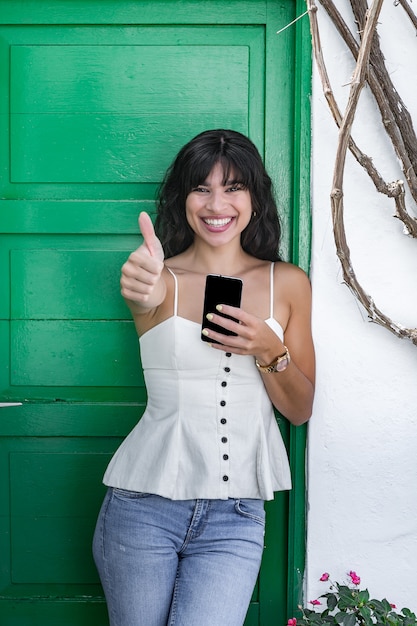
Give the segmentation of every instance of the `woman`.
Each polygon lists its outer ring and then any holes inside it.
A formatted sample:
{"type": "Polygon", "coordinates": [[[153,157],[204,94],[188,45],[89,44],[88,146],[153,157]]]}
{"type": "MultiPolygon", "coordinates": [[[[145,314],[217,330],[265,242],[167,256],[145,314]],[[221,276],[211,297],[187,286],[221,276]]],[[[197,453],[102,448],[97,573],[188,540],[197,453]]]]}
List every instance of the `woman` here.
{"type": "Polygon", "coordinates": [[[273,410],[273,405],[296,426],[310,419],[314,392],[314,354],[310,326],[311,298],[309,280],[301,269],[279,260],[278,250],[280,229],[269,176],[253,143],[241,134],[227,129],[202,132],[182,148],[167,173],[159,198],[156,232],[148,215],[142,212],[138,220],[144,241],[122,267],[121,291],[133,315],[140,342],[148,400],[144,416],[116,452],[103,479],[109,488],[98,520],[93,549],[108,604],[111,626],[242,626],[262,559],[264,527],[264,500],[273,499],[273,492],[291,488],[288,460],[273,410]],[[209,320],[235,335],[225,335],[201,326],[206,274],[219,274],[241,278],[243,283],[241,308],[223,305],[208,314],[209,320]]]}

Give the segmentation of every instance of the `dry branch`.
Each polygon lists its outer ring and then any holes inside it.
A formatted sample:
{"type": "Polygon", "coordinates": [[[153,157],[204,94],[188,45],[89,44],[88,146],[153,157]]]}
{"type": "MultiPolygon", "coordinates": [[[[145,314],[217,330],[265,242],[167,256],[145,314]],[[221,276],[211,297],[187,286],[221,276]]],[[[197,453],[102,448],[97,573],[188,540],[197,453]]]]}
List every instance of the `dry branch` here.
{"type": "MultiPolygon", "coordinates": [[[[341,115],[330,84],[323,58],[318,26],[317,21],[317,8],[312,0],[307,0],[310,19],[314,53],[316,63],[323,87],[323,91],[336,124],[340,127],[341,115]]],[[[395,119],[385,98],[381,88],[375,76],[373,83],[375,94],[386,128],[390,129],[390,137],[394,145],[395,151],[403,165],[403,170],[407,170],[412,184],[414,181],[412,164],[408,157],[406,147],[403,142],[401,135],[396,126],[395,119]]],[[[374,165],[372,159],[360,150],[351,136],[349,142],[349,149],[357,161],[367,172],[374,184],[378,192],[382,193],[388,197],[395,198],[402,192],[396,183],[386,183],[374,165]]],[[[333,3],[327,0],[320,0],[356,59],[358,55],[359,46],[333,3]]],[[[397,207],[396,215],[403,223],[408,234],[417,239],[417,220],[409,214],[404,203],[404,209],[399,212],[397,207]]],[[[369,71],[371,75],[369,79],[372,83],[372,70],[369,71]]],[[[415,141],[417,149],[417,138],[415,141]]]]}
{"type": "MultiPolygon", "coordinates": [[[[417,346],[417,329],[407,329],[394,322],[375,306],[373,299],[366,294],[356,277],[351,261],[344,225],[343,188],[344,169],[347,149],[351,150],[359,162],[366,167],[378,189],[396,200],[396,216],[406,224],[411,222],[412,229],[416,226],[416,220],[408,215],[405,204],[405,192],[402,180],[386,185],[371,163],[370,159],[361,153],[351,138],[351,130],[361,90],[370,74],[369,61],[375,36],[377,21],[383,0],[375,0],[370,10],[363,14],[361,22],[363,26],[362,41],[359,47],[331,1],[321,0],[322,4],[331,5],[330,10],[339,29],[341,28],[354,50],[357,62],[351,85],[348,102],[344,116],[342,118],[332,91],[323,59],[316,15],[317,9],[313,0],[307,0],[311,27],[314,54],[323,86],[323,90],[334,118],[339,128],[339,139],[336,158],[331,197],[333,227],[337,253],[341,263],[345,282],[367,311],[371,320],[386,328],[399,337],[410,339],[417,346]]],[[[403,143],[397,121],[393,115],[397,143],[403,143]]],[[[406,148],[404,153],[408,156],[406,148]]]]}
{"type": "MultiPolygon", "coordinates": [[[[410,161],[414,174],[417,172],[417,140],[411,117],[403,101],[395,88],[384,62],[384,57],[379,44],[379,38],[375,31],[372,41],[370,53],[370,65],[375,75],[378,84],[383,92],[387,105],[395,120],[398,130],[401,135],[406,153],[410,161]]],[[[352,10],[359,27],[359,34],[361,34],[366,14],[366,8],[361,0],[351,0],[352,10]]],[[[417,188],[412,189],[414,199],[417,201],[417,188]]]]}
{"type": "Polygon", "coordinates": [[[409,5],[406,0],[395,0],[394,4],[395,6],[400,5],[403,7],[411,21],[416,29],[417,31],[417,18],[416,16],[409,5]]]}
{"type": "MultiPolygon", "coordinates": [[[[381,82],[372,65],[368,69],[368,75],[367,80],[380,111],[385,130],[390,138],[394,149],[400,161],[403,173],[408,183],[413,199],[417,203],[417,174],[407,150],[407,146],[412,147],[412,153],[417,154],[417,140],[412,123],[405,106],[394,87],[386,70],[384,74],[389,79],[384,83],[383,77],[381,82]],[[398,109],[405,111],[404,118],[404,125],[401,115],[398,119],[394,113],[398,109]]],[[[319,0],[328,14],[354,57],[357,61],[359,51],[359,45],[352,34],[332,0],[319,0]]],[[[411,227],[407,226],[408,231],[412,236],[417,237],[417,223],[411,227]]],[[[383,66],[382,52],[379,64],[383,66]]],[[[412,216],[410,222],[416,221],[412,216]]],[[[374,56],[371,61],[375,61],[374,56]]]]}

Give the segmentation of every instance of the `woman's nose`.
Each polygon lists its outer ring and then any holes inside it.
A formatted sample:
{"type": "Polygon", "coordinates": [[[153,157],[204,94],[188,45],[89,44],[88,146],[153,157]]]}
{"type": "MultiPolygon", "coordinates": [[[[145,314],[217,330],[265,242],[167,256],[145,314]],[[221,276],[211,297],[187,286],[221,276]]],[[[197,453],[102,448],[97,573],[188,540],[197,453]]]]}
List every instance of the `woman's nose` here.
{"type": "Polygon", "coordinates": [[[221,213],[226,205],[227,204],[225,200],[222,192],[212,191],[210,195],[208,205],[208,209],[212,211],[212,212],[221,213]]]}

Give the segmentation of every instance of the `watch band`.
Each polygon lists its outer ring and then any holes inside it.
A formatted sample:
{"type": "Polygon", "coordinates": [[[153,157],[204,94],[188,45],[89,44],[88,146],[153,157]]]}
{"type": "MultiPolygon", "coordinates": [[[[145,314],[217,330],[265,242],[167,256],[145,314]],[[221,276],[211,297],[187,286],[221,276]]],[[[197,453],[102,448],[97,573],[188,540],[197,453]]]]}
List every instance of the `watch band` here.
{"type": "Polygon", "coordinates": [[[261,372],[266,373],[270,373],[281,372],[285,370],[288,366],[290,364],[291,360],[290,354],[288,349],[285,345],[285,353],[276,357],[269,365],[264,366],[259,363],[257,359],[255,359],[255,363],[257,367],[261,372]]]}

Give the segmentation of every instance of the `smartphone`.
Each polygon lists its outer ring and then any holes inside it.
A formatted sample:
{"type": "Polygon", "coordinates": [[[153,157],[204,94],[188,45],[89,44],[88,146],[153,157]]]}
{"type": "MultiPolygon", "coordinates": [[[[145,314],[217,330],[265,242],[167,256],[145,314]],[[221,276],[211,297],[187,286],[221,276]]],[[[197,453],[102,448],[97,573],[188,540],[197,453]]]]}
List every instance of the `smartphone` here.
{"type": "MultiPolygon", "coordinates": [[[[225,304],[237,307],[240,307],[242,290],[243,283],[241,279],[237,278],[219,275],[209,274],[206,278],[205,292],[202,327],[207,328],[226,335],[236,335],[236,333],[225,329],[207,320],[206,315],[209,313],[214,313],[235,321],[238,321],[231,316],[216,311],[217,304],[225,304]]],[[[211,343],[219,343],[211,338],[201,335],[202,340],[211,343]]]]}

